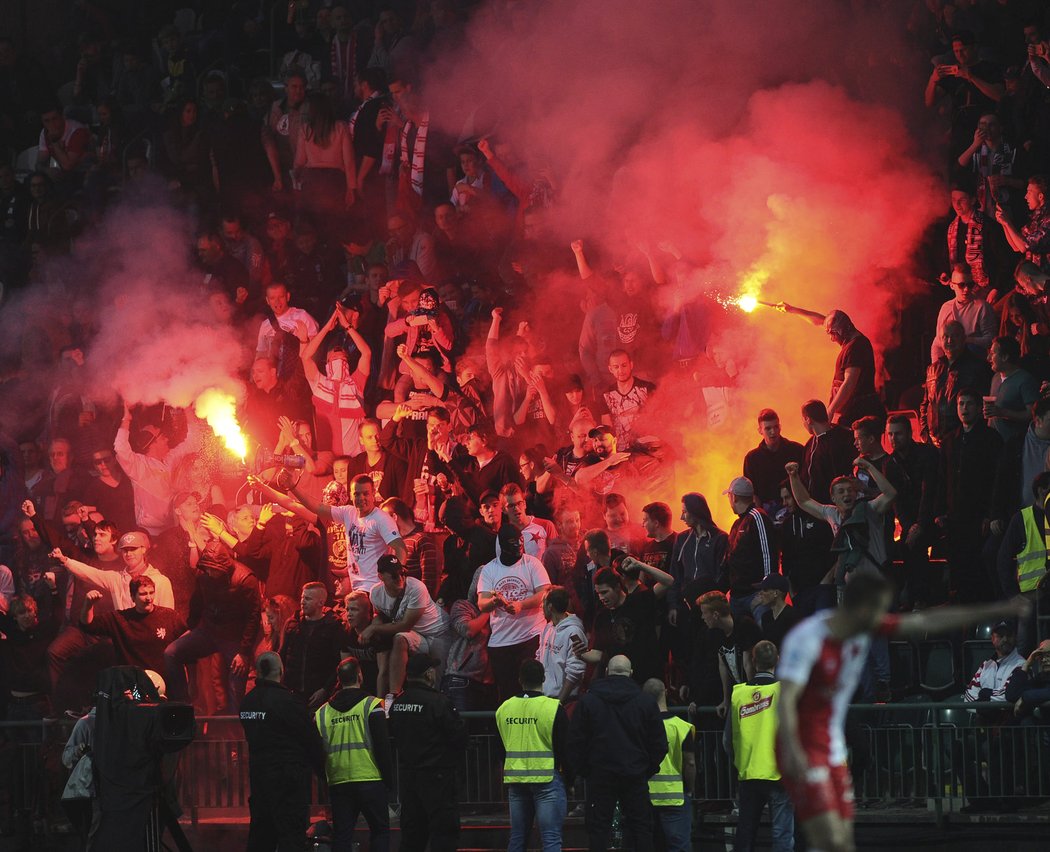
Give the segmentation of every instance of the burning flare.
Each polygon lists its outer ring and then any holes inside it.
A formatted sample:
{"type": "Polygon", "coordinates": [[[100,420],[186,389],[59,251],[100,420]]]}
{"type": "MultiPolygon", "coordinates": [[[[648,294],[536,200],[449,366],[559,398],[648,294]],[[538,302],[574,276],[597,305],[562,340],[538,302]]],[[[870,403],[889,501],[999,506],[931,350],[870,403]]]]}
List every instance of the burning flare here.
{"type": "Polygon", "coordinates": [[[216,388],[209,388],[196,399],[195,410],[197,417],[205,420],[216,435],[222,439],[229,450],[243,462],[247,454],[247,440],[236,418],[236,399],[231,394],[216,388]]]}

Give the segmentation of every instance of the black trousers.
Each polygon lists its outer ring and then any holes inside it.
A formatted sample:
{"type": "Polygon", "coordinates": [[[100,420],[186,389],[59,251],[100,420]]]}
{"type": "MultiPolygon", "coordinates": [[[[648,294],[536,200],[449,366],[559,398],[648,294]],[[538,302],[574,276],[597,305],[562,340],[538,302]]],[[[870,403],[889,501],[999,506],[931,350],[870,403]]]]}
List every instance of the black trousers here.
{"type": "Polygon", "coordinates": [[[387,786],[380,781],[338,783],[328,788],[334,826],[334,838],[332,852],[352,852],[354,833],[359,816],[363,815],[370,830],[369,852],[388,852],[390,843],[390,829],[387,786]]]}
{"type": "Polygon", "coordinates": [[[251,820],[246,852],[301,852],[307,848],[306,832],[309,825],[310,773],[306,767],[283,766],[252,772],[249,804],[251,820]]]}
{"type": "Polygon", "coordinates": [[[535,659],[536,652],[539,646],[539,637],[537,636],[523,642],[503,647],[489,647],[488,650],[491,667],[496,683],[498,701],[502,703],[520,692],[520,685],[518,679],[520,665],[524,660],[535,659]]]}
{"type": "Polygon", "coordinates": [[[653,852],[652,809],[650,804],[647,780],[644,776],[628,776],[592,771],[586,780],[586,804],[585,823],[591,852],[598,852],[609,849],[611,844],[612,825],[616,802],[620,804],[623,834],[626,847],[641,852],[653,852]]]}
{"type": "Polygon", "coordinates": [[[457,794],[457,780],[453,769],[417,769],[401,766],[399,770],[399,790],[401,806],[401,833],[400,852],[424,852],[428,844],[431,852],[454,852],[458,847],[460,821],[457,794]]]}

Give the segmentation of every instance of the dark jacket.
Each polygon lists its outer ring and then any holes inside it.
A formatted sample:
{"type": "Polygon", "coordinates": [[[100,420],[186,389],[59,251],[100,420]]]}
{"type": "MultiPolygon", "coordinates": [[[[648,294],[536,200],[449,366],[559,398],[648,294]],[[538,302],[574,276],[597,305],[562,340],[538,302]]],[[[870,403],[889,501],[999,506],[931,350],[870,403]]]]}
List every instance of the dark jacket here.
{"type": "Polygon", "coordinates": [[[256,525],[247,539],[237,544],[235,551],[238,559],[263,560],[265,575],[260,577],[266,584],[267,595],[273,596],[284,594],[297,600],[304,584],[317,578],[323,554],[320,535],[314,527],[297,517],[287,517],[282,514],[271,517],[262,531],[256,525]]]}
{"type": "Polygon", "coordinates": [[[682,615],[695,605],[696,598],[705,592],[718,588],[729,540],[726,533],[718,529],[707,534],[698,535],[693,528],[677,535],[668,570],[676,580],[667,595],[668,607],[676,607],[682,615]]]}
{"type": "Polygon", "coordinates": [[[768,510],[772,504],[780,505],[780,484],[785,478],[785,465],[790,462],[803,463],[805,455],[805,447],[795,442],[782,437],[780,447],[775,451],[770,450],[766,445],[764,440],[746,454],[743,464],[743,475],[752,481],[759,504],[768,510]]]}
{"type": "Polygon", "coordinates": [[[640,686],[631,678],[622,676],[608,676],[594,682],[578,703],[570,725],[569,750],[570,763],[578,775],[588,777],[593,773],[607,773],[620,776],[641,776],[648,778],[655,774],[668,750],[667,738],[656,700],[651,696],[643,693],[640,686]]]}
{"type": "Polygon", "coordinates": [[[389,716],[389,728],[397,746],[398,764],[402,772],[409,770],[455,770],[467,745],[467,728],[451,701],[444,695],[418,681],[409,681],[390,707],[389,716]]]}
{"type": "Polygon", "coordinates": [[[754,585],[758,583],[767,575],[776,571],[778,563],[777,543],[772,522],[765,511],[755,505],[735,520],[731,528],[722,572],[728,577],[728,584],[732,593],[743,596],[754,593],[754,585]]]}
{"type": "Polygon", "coordinates": [[[811,436],[805,447],[805,456],[801,472],[801,477],[812,498],[818,502],[826,504],[830,502],[830,484],[836,476],[851,474],[853,459],[857,456],[851,432],[843,427],[835,425],[819,436],[811,436]]]}
{"type": "Polygon", "coordinates": [[[303,620],[299,612],[286,622],[283,641],[279,652],[285,667],[285,681],[291,689],[308,700],[317,690],[324,689],[328,696],[336,687],[336,669],[341,659],[341,650],[350,644],[349,628],[329,609],[316,621],[303,620]]]}
{"type": "MultiPolygon", "coordinates": [[[[368,720],[372,756],[384,783],[389,789],[393,789],[395,776],[390,736],[385,712],[374,712],[369,715],[368,720]]],[[[342,688],[327,702],[333,709],[344,713],[350,710],[371,694],[362,688],[342,688]]]]}
{"type": "Polygon", "coordinates": [[[202,571],[197,578],[197,585],[189,604],[189,615],[187,622],[191,629],[202,626],[218,637],[238,640],[242,657],[246,660],[252,660],[256,639],[260,628],[262,603],[259,581],[246,566],[235,562],[232,575],[217,580],[202,571]]]}
{"type": "Polygon", "coordinates": [[[952,524],[979,525],[982,520],[999,517],[994,510],[994,493],[999,462],[1004,443],[998,433],[983,421],[979,421],[968,433],[960,427],[943,438],[940,455],[940,474],[938,484],[938,514],[947,514],[952,524]]]}
{"type": "Polygon", "coordinates": [[[322,741],[304,701],[282,684],[260,679],[241,702],[240,719],[249,748],[250,772],[252,776],[294,767],[309,769],[324,777],[325,753],[322,741]]]}
{"type": "Polygon", "coordinates": [[[778,516],[776,529],[781,560],[781,573],[788,577],[794,594],[818,586],[835,561],[830,550],[833,540],[833,535],[830,525],[803,512],[784,512],[778,516]]]}
{"type": "Polygon", "coordinates": [[[936,512],[937,484],[939,464],[939,452],[930,444],[914,442],[904,453],[895,451],[890,455],[897,463],[900,481],[892,483],[899,489],[894,504],[894,508],[905,537],[911,525],[917,523],[927,532],[932,531],[936,512]]]}

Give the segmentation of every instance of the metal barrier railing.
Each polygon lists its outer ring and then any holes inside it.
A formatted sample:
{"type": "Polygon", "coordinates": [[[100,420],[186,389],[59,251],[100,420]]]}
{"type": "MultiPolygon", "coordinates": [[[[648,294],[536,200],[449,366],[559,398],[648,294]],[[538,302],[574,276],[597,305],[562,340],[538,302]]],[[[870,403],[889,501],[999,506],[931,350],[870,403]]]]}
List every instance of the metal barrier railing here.
{"type": "MultiPolygon", "coordinates": [[[[1030,719],[1020,724],[995,723],[978,714],[1008,714],[1013,708],[1001,703],[924,703],[851,706],[847,729],[857,801],[863,815],[865,807],[892,805],[926,809],[940,826],[966,803],[995,807],[1021,807],[1050,797],[1050,719],[1030,719]]],[[[73,721],[45,720],[41,722],[0,723],[0,737],[8,741],[0,750],[0,790],[6,790],[7,807],[38,833],[61,819],[59,800],[67,775],[59,759],[73,721]]],[[[179,769],[179,799],[189,819],[247,817],[250,790],[247,747],[235,717],[200,717],[197,738],[181,755],[179,769]]],[[[501,774],[502,753],[494,728],[493,713],[464,713],[472,732],[460,762],[459,799],[466,813],[501,814],[507,806],[501,774]]],[[[736,776],[723,745],[724,723],[710,706],[696,710],[697,799],[729,801],[736,797],[736,776]]],[[[322,812],[327,800],[324,784],[316,783],[312,802],[322,812]]],[[[674,708],[685,717],[687,708],[674,708]]],[[[0,792],[0,809],[6,803],[0,792]]]]}

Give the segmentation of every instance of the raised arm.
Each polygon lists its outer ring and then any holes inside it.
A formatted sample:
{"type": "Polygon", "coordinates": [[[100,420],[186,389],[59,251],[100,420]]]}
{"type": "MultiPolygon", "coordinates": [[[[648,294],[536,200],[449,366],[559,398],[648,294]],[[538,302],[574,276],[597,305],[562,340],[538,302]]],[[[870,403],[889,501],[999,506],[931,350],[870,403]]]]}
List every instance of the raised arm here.
{"type": "Polygon", "coordinates": [[[300,356],[308,382],[314,383],[320,376],[320,372],[314,360],[316,354],[322,342],[330,331],[334,329],[339,320],[338,312],[334,311],[326,322],[319,330],[317,334],[307,342],[300,352],[300,356]]]}
{"type": "Polygon", "coordinates": [[[640,572],[645,574],[654,580],[653,592],[656,597],[662,597],[671,587],[674,583],[674,577],[670,574],[656,567],[646,563],[633,557],[626,557],[621,564],[621,570],[632,566],[636,566],[640,572]]]}
{"type": "Polygon", "coordinates": [[[256,476],[250,475],[248,479],[248,484],[261,492],[270,500],[285,509],[291,511],[311,524],[316,524],[318,520],[318,514],[290,496],[275,489],[256,476]]]}
{"type": "Polygon", "coordinates": [[[808,320],[816,326],[823,326],[825,319],[825,315],[799,307],[792,306],[785,302],[777,302],[774,307],[781,312],[792,314],[808,320]]]}
{"type": "Polygon", "coordinates": [[[621,451],[612,454],[607,458],[600,461],[595,464],[581,467],[575,472],[575,480],[582,487],[587,487],[600,475],[605,472],[610,468],[620,463],[630,460],[630,453],[621,451]]]}
{"type": "Polygon", "coordinates": [[[881,493],[869,502],[869,506],[879,514],[886,514],[890,509],[897,494],[896,489],[877,467],[864,457],[861,456],[854,460],[854,465],[865,469],[871,476],[881,493]]]}
{"type": "Polygon", "coordinates": [[[923,639],[929,634],[942,634],[965,628],[981,622],[1014,617],[1025,618],[1031,611],[1032,605],[1025,597],[1018,596],[1007,600],[988,604],[972,605],[955,605],[948,607],[940,607],[900,616],[895,632],[897,636],[908,639],[923,639]]]}
{"type": "Polygon", "coordinates": [[[785,465],[785,470],[788,475],[793,498],[799,507],[808,514],[817,519],[825,520],[823,513],[823,506],[811,497],[799,475],[800,465],[796,462],[790,462],[785,465]]]}
{"type": "Polygon", "coordinates": [[[578,239],[572,241],[570,246],[575,258],[579,275],[582,280],[586,280],[592,277],[594,273],[587,260],[585,255],[583,241],[578,239]]]}

